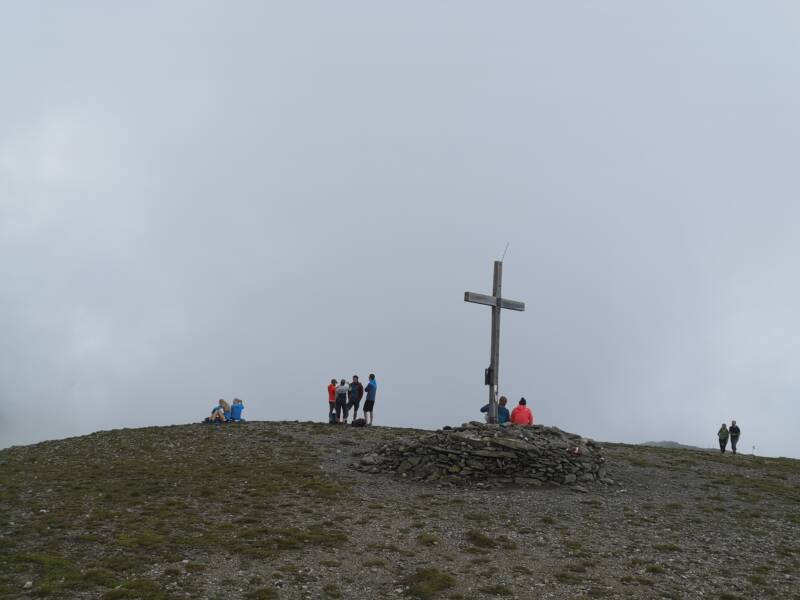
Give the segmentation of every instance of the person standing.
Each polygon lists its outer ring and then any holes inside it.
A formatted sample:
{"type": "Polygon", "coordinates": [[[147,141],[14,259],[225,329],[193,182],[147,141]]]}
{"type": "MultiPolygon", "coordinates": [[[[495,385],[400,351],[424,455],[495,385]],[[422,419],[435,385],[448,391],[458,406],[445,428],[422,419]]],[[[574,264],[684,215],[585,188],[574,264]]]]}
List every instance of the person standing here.
{"type": "Polygon", "coordinates": [[[348,403],[348,412],[352,407],[352,419],[353,423],[357,419],[361,401],[364,395],[364,386],[360,382],[358,376],[354,375],[352,381],[349,386],[348,395],[349,402],[348,403]]]}
{"type": "Polygon", "coordinates": [[[367,425],[371,427],[373,419],[373,411],[377,388],[377,383],[374,374],[370,374],[368,378],[368,383],[365,389],[366,394],[366,398],[364,406],[364,417],[367,425]]]}
{"type": "Polygon", "coordinates": [[[349,389],[345,379],[341,379],[340,384],[335,388],[336,422],[339,423],[346,423],[348,414],[347,401],[347,397],[349,389]]]}
{"type": "Polygon", "coordinates": [[[722,423],[721,427],[718,432],[719,443],[720,451],[723,455],[725,453],[729,437],[729,431],[725,423],[722,423]]]}
{"type": "Polygon", "coordinates": [[[337,385],[336,379],[331,379],[330,383],[327,388],[328,392],[329,412],[329,423],[335,423],[336,421],[335,411],[336,403],[336,389],[337,385]]]}
{"type": "Polygon", "coordinates": [[[728,429],[730,435],[731,449],[733,454],[736,454],[737,445],[740,435],[740,429],[737,424],[735,420],[732,420],[730,427],[728,429]]]}
{"type": "Polygon", "coordinates": [[[511,413],[510,418],[511,423],[527,426],[532,426],[534,422],[532,412],[527,406],[526,400],[523,396],[520,400],[517,407],[515,407],[511,413]]]}

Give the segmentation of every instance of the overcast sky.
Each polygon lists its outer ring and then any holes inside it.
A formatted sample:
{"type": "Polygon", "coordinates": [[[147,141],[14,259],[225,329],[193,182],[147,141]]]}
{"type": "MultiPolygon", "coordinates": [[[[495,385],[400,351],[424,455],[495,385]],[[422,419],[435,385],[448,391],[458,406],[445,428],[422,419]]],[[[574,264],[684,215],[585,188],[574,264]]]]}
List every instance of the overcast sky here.
{"type": "Polygon", "coordinates": [[[375,423],[434,428],[477,418],[487,395],[482,370],[488,365],[490,310],[463,301],[464,290],[490,293],[492,266],[508,241],[503,295],[527,303],[527,311],[503,313],[500,388],[513,401],[525,395],[538,421],[606,441],[670,440],[712,446],[721,421],[739,420],[742,450],[798,457],[800,362],[800,181],[800,9],[796,2],[631,2],[28,2],[3,3],[0,14],[0,447],[114,428],[200,421],[219,397],[244,399],[247,419],[326,419],[328,380],[375,372],[380,383],[375,423]]]}

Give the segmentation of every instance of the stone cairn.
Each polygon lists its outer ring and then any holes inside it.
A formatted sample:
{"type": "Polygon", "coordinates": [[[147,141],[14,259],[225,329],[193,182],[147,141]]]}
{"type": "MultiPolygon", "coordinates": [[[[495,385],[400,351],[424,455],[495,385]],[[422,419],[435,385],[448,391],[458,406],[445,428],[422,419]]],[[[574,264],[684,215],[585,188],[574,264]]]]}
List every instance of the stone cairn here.
{"type": "Polygon", "coordinates": [[[395,472],[406,478],[428,482],[475,483],[480,487],[496,484],[523,484],[536,486],[546,484],[560,485],[601,481],[607,483],[601,447],[592,440],[551,427],[540,426],[492,425],[479,422],[471,422],[455,428],[447,427],[425,436],[388,443],[362,455],[355,468],[372,473],[395,472]]]}

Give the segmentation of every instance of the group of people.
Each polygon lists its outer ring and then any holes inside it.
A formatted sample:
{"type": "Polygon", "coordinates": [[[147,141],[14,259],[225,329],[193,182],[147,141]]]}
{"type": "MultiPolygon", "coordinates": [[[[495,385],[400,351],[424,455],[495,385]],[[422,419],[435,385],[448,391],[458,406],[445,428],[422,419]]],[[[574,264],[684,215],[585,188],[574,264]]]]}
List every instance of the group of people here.
{"type": "MultiPolygon", "coordinates": [[[[497,416],[499,424],[510,423],[526,426],[530,426],[534,424],[534,418],[531,410],[527,405],[527,400],[523,397],[519,400],[518,404],[510,413],[507,407],[508,400],[505,396],[501,396],[498,401],[497,416]]],[[[486,404],[479,410],[483,413],[487,413],[487,419],[490,405],[486,404]]]]}
{"type": "Polygon", "coordinates": [[[345,379],[341,379],[337,385],[337,379],[331,379],[328,389],[328,395],[329,411],[328,416],[330,424],[347,424],[348,416],[352,416],[352,425],[371,426],[373,422],[373,412],[377,389],[377,382],[374,374],[369,374],[366,387],[359,380],[358,375],[353,375],[352,381],[348,383],[345,379]],[[363,410],[363,418],[358,417],[361,402],[366,395],[363,410]]]}
{"type": "Polygon", "coordinates": [[[733,419],[729,428],[723,422],[718,432],[720,452],[724,454],[727,446],[728,440],[730,440],[732,453],[735,455],[737,450],[737,445],[740,435],[740,429],[733,419]]]}
{"type": "Polygon", "coordinates": [[[224,399],[220,399],[217,404],[212,408],[211,415],[205,419],[206,423],[244,422],[242,415],[244,408],[242,400],[235,398],[232,404],[228,404],[224,399]]]}

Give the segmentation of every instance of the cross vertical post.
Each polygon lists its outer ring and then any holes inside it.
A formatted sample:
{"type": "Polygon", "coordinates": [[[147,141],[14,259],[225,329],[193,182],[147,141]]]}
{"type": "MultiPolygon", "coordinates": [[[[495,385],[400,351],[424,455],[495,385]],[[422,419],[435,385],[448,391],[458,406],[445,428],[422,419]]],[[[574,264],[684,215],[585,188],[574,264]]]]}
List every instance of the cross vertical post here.
{"type": "Polygon", "coordinates": [[[502,298],[502,261],[494,261],[493,285],[492,296],[469,292],[465,292],[465,301],[468,302],[489,305],[492,309],[490,360],[490,365],[487,371],[488,375],[485,382],[489,387],[489,402],[488,419],[489,423],[498,423],[498,410],[497,397],[499,378],[500,315],[502,308],[519,311],[525,311],[525,303],[502,298]]]}
{"type": "MultiPolygon", "coordinates": [[[[497,410],[497,392],[499,376],[499,352],[500,314],[501,308],[499,304],[492,306],[491,331],[490,368],[489,401],[489,410],[488,414],[490,423],[497,423],[498,419],[497,410]]],[[[502,262],[495,260],[494,265],[492,296],[499,299],[501,297],[502,277],[502,262]]]]}

